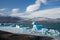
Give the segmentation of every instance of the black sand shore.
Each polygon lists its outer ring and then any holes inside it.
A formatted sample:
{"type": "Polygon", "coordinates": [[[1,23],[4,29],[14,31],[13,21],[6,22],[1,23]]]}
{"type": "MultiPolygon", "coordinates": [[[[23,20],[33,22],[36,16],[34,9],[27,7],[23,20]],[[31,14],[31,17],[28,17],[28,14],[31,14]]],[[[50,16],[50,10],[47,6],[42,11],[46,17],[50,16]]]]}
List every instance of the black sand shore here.
{"type": "Polygon", "coordinates": [[[15,34],[3,31],[0,31],[0,40],[52,40],[53,38],[41,36],[38,36],[28,35],[18,34],[20,35],[16,34],[15,34]]]}

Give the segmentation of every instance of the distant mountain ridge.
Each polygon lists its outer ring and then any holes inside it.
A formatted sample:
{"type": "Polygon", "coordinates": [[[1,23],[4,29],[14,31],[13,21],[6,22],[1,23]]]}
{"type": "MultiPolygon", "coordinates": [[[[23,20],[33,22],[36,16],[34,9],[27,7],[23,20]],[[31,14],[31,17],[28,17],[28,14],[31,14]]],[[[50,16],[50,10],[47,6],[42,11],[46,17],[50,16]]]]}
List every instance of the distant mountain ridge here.
{"type": "Polygon", "coordinates": [[[4,23],[7,22],[5,23],[13,22],[17,22],[18,20],[22,20],[21,19],[17,17],[5,16],[0,16],[0,23],[4,23]]]}
{"type": "Polygon", "coordinates": [[[36,17],[28,20],[31,21],[42,21],[53,22],[60,22],[60,18],[55,18],[57,19],[48,18],[40,17],[36,17]]]}
{"type": "Polygon", "coordinates": [[[29,19],[31,18],[27,18],[17,17],[5,16],[0,16],[0,23],[6,23],[4,22],[9,23],[15,23],[19,21],[42,21],[53,22],[60,22],[60,18],[53,19],[49,18],[40,17],[36,17],[29,19]]]}

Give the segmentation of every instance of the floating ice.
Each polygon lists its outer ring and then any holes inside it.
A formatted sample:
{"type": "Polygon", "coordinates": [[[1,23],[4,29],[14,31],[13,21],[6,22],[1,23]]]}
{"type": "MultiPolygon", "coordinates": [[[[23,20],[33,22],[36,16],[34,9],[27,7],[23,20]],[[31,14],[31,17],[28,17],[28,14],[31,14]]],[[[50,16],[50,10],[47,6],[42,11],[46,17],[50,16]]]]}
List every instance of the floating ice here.
{"type": "Polygon", "coordinates": [[[39,34],[51,36],[56,36],[60,35],[60,32],[57,30],[44,28],[42,25],[38,25],[38,23],[34,22],[32,22],[33,26],[31,29],[29,27],[25,27],[22,25],[18,26],[20,25],[15,25],[17,26],[15,27],[20,29],[22,33],[27,33],[25,32],[30,33],[33,34],[31,33],[38,34],[39,34]]]}
{"type": "Polygon", "coordinates": [[[32,28],[28,27],[24,27],[23,25],[11,24],[13,25],[7,24],[11,26],[12,26],[13,30],[12,28],[13,31],[15,27],[16,32],[17,31],[20,31],[20,33],[32,34],[36,34],[40,35],[43,34],[41,35],[53,36],[59,36],[60,34],[60,32],[57,30],[44,28],[44,26],[42,25],[38,25],[38,23],[36,22],[32,22],[33,27],[32,28]],[[13,27],[14,25],[14,28],[13,27]]]}
{"type": "Polygon", "coordinates": [[[48,31],[50,35],[54,36],[58,36],[60,34],[59,31],[52,29],[51,29],[48,31]]]}

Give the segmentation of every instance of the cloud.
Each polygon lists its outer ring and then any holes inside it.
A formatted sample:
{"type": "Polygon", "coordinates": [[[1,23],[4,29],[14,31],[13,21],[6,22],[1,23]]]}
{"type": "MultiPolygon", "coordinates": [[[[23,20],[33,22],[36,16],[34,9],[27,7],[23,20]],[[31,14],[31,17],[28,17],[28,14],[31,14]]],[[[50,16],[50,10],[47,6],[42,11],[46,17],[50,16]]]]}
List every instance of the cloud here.
{"type": "MultiPolygon", "coordinates": [[[[55,18],[60,18],[60,7],[58,8],[54,8],[42,10],[36,11],[34,10],[38,10],[41,5],[41,3],[46,4],[47,2],[47,0],[36,0],[35,3],[35,4],[30,5],[27,7],[25,12],[21,13],[20,14],[20,9],[19,8],[15,8],[11,9],[11,12],[10,10],[8,15],[11,16],[21,17],[28,18],[41,17],[42,17],[55,18]]],[[[0,8],[0,15],[6,15],[8,14],[4,14],[8,12],[5,11],[8,10],[6,8],[2,8],[1,10],[0,8]]]]}
{"type": "Polygon", "coordinates": [[[1,10],[0,8],[0,15],[4,15],[6,8],[2,8],[1,10]]]}
{"type": "Polygon", "coordinates": [[[59,8],[55,8],[43,10],[32,12],[28,15],[27,16],[23,16],[26,17],[32,18],[37,17],[43,17],[54,18],[60,18],[60,6],[59,8]]]}
{"type": "Polygon", "coordinates": [[[20,13],[20,9],[18,8],[13,8],[11,11],[10,17],[11,16],[15,17],[19,17],[23,16],[23,13],[20,13]]]}
{"type": "Polygon", "coordinates": [[[54,18],[60,18],[60,7],[58,8],[54,8],[43,10],[41,10],[33,12],[28,13],[24,12],[23,13],[17,12],[20,10],[18,9],[12,9],[12,14],[11,12],[10,16],[13,16],[25,18],[32,18],[37,17],[41,17],[54,18]],[[25,14],[26,14],[26,15],[25,16],[25,14]]]}
{"type": "Polygon", "coordinates": [[[34,4],[29,6],[28,6],[26,11],[29,12],[30,12],[34,11],[38,9],[40,5],[38,4],[34,4]]]}
{"type": "MultiPolygon", "coordinates": [[[[19,8],[13,8],[11,11],[9,11],[9,14],[8,14],[9,16],[13,16],[14,17],[15,16],[15,17],[22,17],[22,18],[47,17],[47,18],[60,18],[60,7],[59,8],[51,8],[51,9],[39,10],[39,11],[30,12],[29,14],[28,12],[23,12],[23,13],[20,13],[20,9],[19,8]]],[[[6,8],[5,9],[2,8],[2,9],[0,9],[0,15],[4,15],[4,16],[7,15],[8,12],[6,12],[6,8]],[[5,12],[6,12],[6,13],[5,12]]]]}
{"type": "Polygon", "coordinates": [[[36,0],[35,3],[36,4],[29,5],[26,9],[27,12],[32,12],[38,9],[39,9],[39,8],[41,5],[41,3],[46,4],[47,0],[36,0]]]}
{"type": "Polygon", "coordinates": [[[5,11],[7,9],[3,8],[1,10],[0,8],[0,12],[5,11]]]}
{"type": "Polygon", "coordinates": [[[39,0],[43,3],[46,4],[47,2],[47,0],[39,0]]]}
{"type": "Polygon", "coordinates": [[[13,8],[12,11],[12,13],[19,13],[17,12],[21,9],[17,8],[13,8]]]}

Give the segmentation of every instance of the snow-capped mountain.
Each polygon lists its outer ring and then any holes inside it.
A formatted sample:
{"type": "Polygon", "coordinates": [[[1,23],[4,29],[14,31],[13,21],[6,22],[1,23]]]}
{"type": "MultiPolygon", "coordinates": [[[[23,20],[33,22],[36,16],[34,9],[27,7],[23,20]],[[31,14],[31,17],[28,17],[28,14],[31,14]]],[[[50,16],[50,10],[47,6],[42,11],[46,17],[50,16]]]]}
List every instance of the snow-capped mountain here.
{"type": "Polygon", "coordinates": [[[36,18],[32,18],[31,20],[36,21],[48,20],[50,18],[38,17],[34,17],[36,18]]]}
{"type": "Polygon", "coordinates": [[[42,21],[53,22],[60,22],[60,18],[55,18],[57,19],[50,18],[40,17],[36,17],[28,20],[33,21],[42,21]]]}

